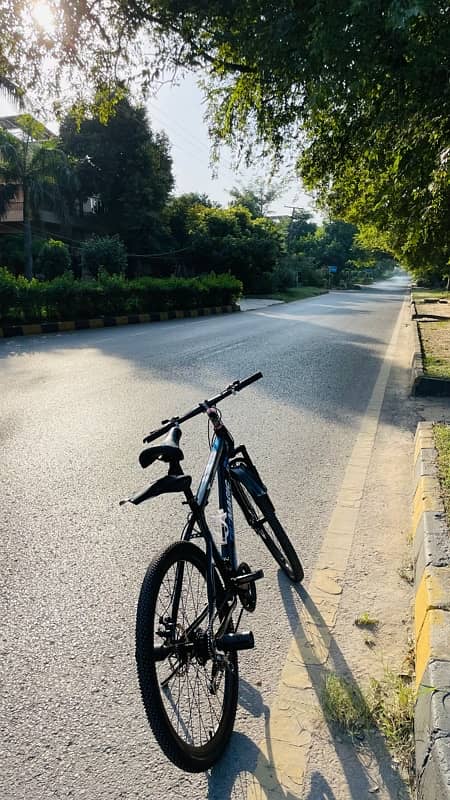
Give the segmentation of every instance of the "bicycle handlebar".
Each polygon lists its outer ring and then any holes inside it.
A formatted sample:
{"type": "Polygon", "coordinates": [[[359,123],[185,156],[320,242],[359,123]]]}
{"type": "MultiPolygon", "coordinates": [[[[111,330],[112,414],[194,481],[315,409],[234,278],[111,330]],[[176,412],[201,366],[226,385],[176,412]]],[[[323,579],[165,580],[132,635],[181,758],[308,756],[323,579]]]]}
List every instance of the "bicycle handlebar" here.
{"type": "Polygon", "coordinates": [[[242,380],[237,380],[232,383],[222,392],[216,396],[199,404],[193,409],[184,415],[175,417],[169,420],[162,420],[162,427],[149,433],[143,440],[144,443],[149,443],[163,435],[176,425],[178,425],[202,413],[205,413],[208,408],[215,406],[224,399],[229,396],[244,389],[252,383],[264,377],[260,371],[242,380]]]}

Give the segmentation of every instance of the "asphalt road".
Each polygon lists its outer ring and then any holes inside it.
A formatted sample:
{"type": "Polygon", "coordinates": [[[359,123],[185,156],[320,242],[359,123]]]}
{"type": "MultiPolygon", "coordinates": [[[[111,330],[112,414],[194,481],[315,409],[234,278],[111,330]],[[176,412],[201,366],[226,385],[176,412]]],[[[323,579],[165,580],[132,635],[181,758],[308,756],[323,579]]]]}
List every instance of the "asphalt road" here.
{"type": "MultiPolygon", "coordinates": [[[[236,731],[227,754],[209,775],[184,775],[160,754],[147,726],[139,698],[134,663],[134,619],[136,599],[147,564],[158,550],[178,538],[186,512],[177,498],[162,497],[138,507],[119,507],[118,500],[157,477],[157,467],[148,477],[137,464],[142,436],[166,417],[184,411],[233,380],[261,369],[265,379],[222,404],[223,415],[238,442],[245,442],[267,484],[278,511],[304,562],[307,577],[314,564],[352,447],[406,291],[406,279],[398,278],[361,292],[333,293],[305,301],[230,316],[0,341],[0,424],[2,509],[0,519],[0,548],[2,565],[1,620],[0,796],[12,800],[74,797],[94,800],[182,798],[220,800],[245,797],[245,771],[251,772],[292,633],[288,618],[295,612],[292,594],[267,553],[247,534],[239,539],[241,557],[267,574],[258,585],[259,605],[246,624],[255,633],[256,650],[241,655],[241,689],[236,731]]],[[[185,425],[182,443],[186,468],[197,478],[207,454],[206,422],[202,417],[185,425]]]]}

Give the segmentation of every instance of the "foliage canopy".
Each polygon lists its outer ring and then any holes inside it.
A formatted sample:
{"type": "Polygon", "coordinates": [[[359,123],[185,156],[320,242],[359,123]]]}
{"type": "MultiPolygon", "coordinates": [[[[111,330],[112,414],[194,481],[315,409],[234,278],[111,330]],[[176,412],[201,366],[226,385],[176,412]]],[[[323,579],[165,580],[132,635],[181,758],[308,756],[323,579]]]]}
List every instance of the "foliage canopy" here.
{"type": "Polygon", "coordinates": [[[113,115],[104,123],[94,116],[86,117],[79,126],[73,115],[67,116],[63,121],[60,132],[61,145],[65,152],[75,159],[78,184],[79,206],[90,197],[97,196],[101,199],[100,218],[102,233],[118,234],[130,252],[147,253],[158,248],[163,236],[162,214],[173,186],[172,165],[167,137],[163,134],[152,132],[143,107],[134,107],[125,96],[117,104],[113,115]]]}
{"type": "MultiPolygon", "coordinates": [[[[24,0],[4,0],[0,7],[0,71],[4,84],[26,87],[38,81],[39,65],[50,55],[62,75],[68,64],[88,84],[102,85],[103,94],[97,94],[97,107],[117,103],[117,75],[135,76],[143,87],[159,79],[166,69],[200,68],[206,71],[211,130],[218,139],[236,144],[245,154],[252,139],[258,138],[277,153],[286,144],[301,151],[300,170],[308,186],[316,191],[333,214],[366,226],[366,236],[381,240],[405,262],[425,269],[431,262],[444,268],[450,256],[450,82],[450,16],[447,3],[442,0],[308,0],[300,4],[287,0],[213,0],[205,4],[204,0],[130,0],[101,0],[93,5],[75,0],[47,0],[54,16],[54,28],[48,32],[26,22],[24,0]]],[[[83,95],[82,81],[72,80],[76,91],[83,95]]]]}

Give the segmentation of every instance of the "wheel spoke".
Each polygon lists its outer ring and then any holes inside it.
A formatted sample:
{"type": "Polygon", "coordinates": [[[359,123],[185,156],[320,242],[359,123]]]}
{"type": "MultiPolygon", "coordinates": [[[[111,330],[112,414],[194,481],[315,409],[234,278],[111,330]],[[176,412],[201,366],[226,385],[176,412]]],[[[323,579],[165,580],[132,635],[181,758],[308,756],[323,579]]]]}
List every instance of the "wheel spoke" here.
{"type": "Polygon", "coordinates": [[[173,620],[173,605],[177,574],[180,564],[174,565],[173,569],[167,572],[161,585],[163,597],[163,613],[157,607],[155,615],[155,626],[161,616],[169,617],[174,624],[175,640],[169,641],[173,653],[178,660],[175,664],[167,658],[164,662],[156,662],[157,673],[162,674],[159,680],[161,695],[169,717],[178,737],[195,747],[204,746],[217,731],[223,714],[223,689],[221,685],[216,695],[211,695],[209,686],[212,674],[212,662],[208,659],[204,665],[198,661],[191,651],[181,650],[188,640],[195,650],[195,635],[200,629],[205,636],[208,616],[207,587],[205,576],[191,563],[184,561],[178,607],[178,618],[173,620]],[[170,664],[169,670],[164,664],[170,664]]]}
{"type": "MultiPolygon", "coordinates": [[[[205,553],[193,544],[183,542],[170,546],[149,569],[139,599],[136,632],[136,654],[141,691],[150,725],[162,749],[174,763],[186,769],[208,769],[219,756],[231,733],[236,710],[238,683],[237,654],[231,653],[228,657],[232,667],[229,671],[221,656],[212,656],[209,644],[209,612],[207,582],[207,561],[205,553]]],[[[219,629],[232,630],[232,620],[226,617],[227,607],[223,607],[224,592],[218,575],[217,582],[219,600],[213,619],[212,635],[217,637],[219,629]]]]}

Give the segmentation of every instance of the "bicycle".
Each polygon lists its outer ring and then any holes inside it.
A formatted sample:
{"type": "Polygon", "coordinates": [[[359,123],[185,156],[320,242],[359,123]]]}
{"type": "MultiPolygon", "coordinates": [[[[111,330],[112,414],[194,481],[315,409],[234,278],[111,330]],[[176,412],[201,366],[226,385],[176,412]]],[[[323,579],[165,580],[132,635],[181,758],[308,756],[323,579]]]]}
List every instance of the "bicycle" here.
{"type": "Polygon", "coordinates": [[[169,464],[168,474],[127,500],[135,505],[164,493],[183,492],[189,511],[181,540],[165,548],[151,563],[144,578],[138,602],[136,621],[136,659],[139,685],[148,721],[158,744],[172,762],[185,771],[199,772],[209,769],[221,756],[232,734],[238,701],[238,652],[255,646],[252,631],[238,631],[243,612],[253,612],[256,607],[256,582],[264,576],[263,570],[252,571],[247,563],[237,561],[233,515],[233,499],[238,503],[248,524],[260,537],[279,565],[293,582],[301,581],[304,573],[301,563],[277,516],[264,484],[245,447],[236,447],[217,407],[219,402],[263,377],[259,371],[244,380],[234,382],[216,397],[200,403],[186,414],[162,421],[161,426],[143,439],[148,444],[168,433],[162,444],[145,448],[138,458],[144,468],[159,460],[169,464]],[[180,447],[181,424],[205,412],[214,431],[208,460],[195,496],[191,489],[191,476],[184,474],[180,462],[185,458],[180,447]],[[217,544],[204,514],[215,477],[218,485],[220,530],[221,541],[217,544]],[[193,543],[192,539],[203,539],[205,550],[193,543]],[[236,624],[232,617],[239,603],[240,609],[236,624]]]}

